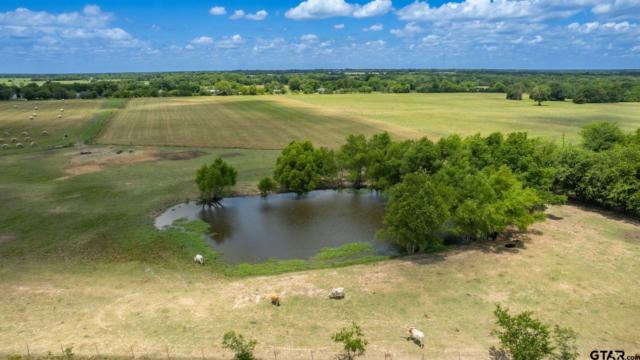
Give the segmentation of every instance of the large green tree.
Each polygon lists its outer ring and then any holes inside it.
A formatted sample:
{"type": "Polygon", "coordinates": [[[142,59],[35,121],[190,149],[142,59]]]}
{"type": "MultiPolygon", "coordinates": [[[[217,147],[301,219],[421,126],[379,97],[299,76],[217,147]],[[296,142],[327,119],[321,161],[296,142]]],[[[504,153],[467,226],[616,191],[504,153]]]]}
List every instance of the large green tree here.
{"type": "Polygon", "coordinates": [[[420,173],[413,173],[405,176],[403,181],[389,189],[387,193],[388,199],[384,221],[386,227],[385,231],[380,232],[380,236],[388,235],[398,244],[404,247],[408,253],[412,254],[419,250],[426,250],[436,248],[441,245],[442,241],[435,233],[450,216],[448,201],[443,195],[447,192],[438,187],[427,175],[420,173]]]}
{"type": "Polygon", "coordinates": [[[547,101],[551,99],[551,89],[549,86],[545,85],[538,85],[533,88],[530,94],[530,98],[538,103],[538,106],[542,106],[541,105],[543,101],[547,101]]]}
{"type": "Polygon", "coordinates": [[[351,182],[356,189],[362,185],[364,174],[369,161],[369,153],[366,139],[364,135],[360,134],[361,135],[348,135],[345,145],[342,145],[339,156],[344,167],[349,173],[348,177],[351,182]]]}
{"type": "Polygon", "coordinates": [[[229,190],[229,188],[236,184],[237,172],[234,168],[229,165],[220,158],[217,158],[212,164],[208,166],[205,164],[197,171],[196,178],[196,183],[200,191],[203,205],[213,206],[217,206],[229,190]]]}
{"type": "Polygon", "coordinates": [[[293,141],[285,147],[276,162],[276,166],[274,170],[273,177],[277,182],[285,186],[288,191],[292,191],[300,195],[304,194],[315,189],[317,185],[330,170],[325,167],[328,162],[327,157],[330,152],[326,150],[316,150],[310,141],[301,142],[293,141]]]}

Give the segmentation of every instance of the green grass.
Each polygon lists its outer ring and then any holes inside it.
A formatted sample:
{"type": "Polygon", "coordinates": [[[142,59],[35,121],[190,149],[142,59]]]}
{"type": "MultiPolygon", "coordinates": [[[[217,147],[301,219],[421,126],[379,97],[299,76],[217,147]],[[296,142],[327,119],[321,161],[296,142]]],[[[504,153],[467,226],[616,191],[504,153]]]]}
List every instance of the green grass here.
{"type": "Polygon", "coordinates": [[[564,133],[567,141],[577,143],[579,139],[578,133],[581,127],[593,122],[606,121],[616,123],[625,131],[635,130],[640,127],[640,103],[590,104],[574,104],[570,101],[560,102],[545,102],[540,107],[528,99],[520,101],[506,101],[504,94],[484,93],[393,94],[375,94],[313,95],[287,95],[293,99],[337,110],[347,114],[355,115],[384,121],[388,123],[416,130],[435,137],[441,137],[453,134],[472,135],[479,132],[485,135],[497,131],[507,132],[526,131],[535,136],[542,136],[560,142],[564,133]]]}
{"type": "MultiPolygon", "coordinates": [[[[556,219],[533,225],[528,234],[515,234],[525,246],[507,251],[500,240],[431,254],[381,261],[384,257],[372,255],[370,245],[352,244],[325,250],[312,258],[230,266],[214,262],[203,267],[192,264],[193,252],[204,253],[209,260],[217,257],[199,235],[205,225],[199,222],[182,223],[187,231],[158,231],[153,225],[153,218],[172,205],[198,196],[193,179],[197,168],[221,155],[238,170],[237,194],[256,193],[257,180],[272,173],[278,150],[191,148],[206,153],[201,157],[184,160],[162,160],[162,156],[143,162],[126,162],[137,154],[116,154],[119,146],[88,145],[94,156],[115,159],[90,172],[75,176],[67,170],[88,159],[72,148],[0,155],[0,299],[0,354],[25,354],[27,342],[32,354],[43,355],[71,345],[80,357],[99,353],[117,357],[146,356],[153,358],[192,358],[227,356],[219,345],[223,332],[233,329],[258,338],[257,354],[262,358],[271,358],[276,348],[279,359],[299,359],[310,354],[332,356],[340,351],[328,336],[355,319],[363,328],[371,345],[368,356],[382,359],[387,351],[395,358],[458,359],[484,358],[496,339],[488,334],[494,325],[492,311],[497,301],[517,312],[531,309],[541,318],[577,330],[579,349],[583,357],[596,347],[640,348],[636,328],[640,305],[637,288],[640,283],[640,226],[633,220],[571,206],[552,206],[548,211],[556,219]],[[424,351],[404,340],[406,326],[415,326],[430,334],[424,351]],[[348,295],[342,302],[327,299],[330,288],[344,286],[348,295]],[[266,299],[271,292],[282,295],[282,307],[271,306],[266,299]]],[[[69,101],[67,107],[85,115],[68,125],[78,141],[89,140],[118,103],[69,101]],[[92,103],[93,111],[78,108],[92,103]]],[[[132,147],[140,152],[181,152],[171,147],[132,147]]],[[[320,111],[314,104],[307,111],[320,111]]]]}
{"type": "MultiPolygon", "coordinates": [[[[109,166],[100,171],[70,177],[63,180],[55,180],[69,175],[64,170],[81,158],[74,150],[60,150],[0,157],[0,201],[3,205],[0,209],[0,234],[9,234],[17,240],[0,245],[0,261],[18,260],[30,253],[49,260],[90,258],[105,261],[124,261],[144,258],[160,261],[173,258],[183,252],[169,234],[159,232],[152,226],[152,216],[159,213],[169,206],[197,196],[197,189],[193,180],[197,168],[205,162],[211,162],[218,156],[230,152],[229,149],[205,150],[206,155],[195,159],[175,161],[169,160],[152,161],[130,165],[125,164],[109,166]]],[[[225,159],[239,171],[239,183],[236,189],[241,192],[255,192],[257,181],[271,172],[278,151],[235,150],[237,156],[225,159]]],[[[108,156],[117,157],[115,149],[101,148],[108,156]]],[[[176,151],[168,149],[158,151],[176,151]]]]}
{"type": "Polygon", "coordinates": [[[74,100],[62,101],[58,100],[36,101],[0,101],[0,136],[3,140],[0,144],[9,144],[9,150],[0,150],[0,155],[15,154],[44,150],[50,147],[65,146],[92,138],[99,129],[104,120],[110,116],[117,107],[122,105],[123,101],[119,99],[109,99],[105,100],[74,100]],[[35,149],[31,147],[29,142],[25,142],[25,137],[20,134],[25,131],[38,145],[35,149]],[[24,145],[25,149],[19,149],[10,141],[15,138],[24,145]],[[34,113],[38,114],[32,121],[28,118],[34,113]],[[49,133],[46,137],[42,135],[45,130],[49,133]],[[9,132],[9,136],[4,136],[5,132],[9,132]],[[59,111],[64,108],[64,112],[59,111]],[[62,114],[62,118],[57,117],[62,114]]]}
{"type": "Polygon", "coordinates": [[[165,98],[134,99],[108,123],[98,137],[100,143],[113,144],[162,145],[185,146],[265,149],[281,149],[293,140],[310,140],[317,146],[337,147],[343,143],[346,136],[351,133],[363,133],[367,135],[388,131],[396,138],[418,137],[416,132],[396,126],[336,112],[275,96],[234,96],[224,97],[165,98]]]}

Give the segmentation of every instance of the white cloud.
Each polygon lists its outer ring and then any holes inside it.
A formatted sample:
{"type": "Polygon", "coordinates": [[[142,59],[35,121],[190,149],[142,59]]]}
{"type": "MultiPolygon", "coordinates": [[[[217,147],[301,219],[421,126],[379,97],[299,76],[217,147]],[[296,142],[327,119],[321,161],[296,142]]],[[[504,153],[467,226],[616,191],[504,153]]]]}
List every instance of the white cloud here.
{"type": "Polygon", "coordinates": [[[161,29],[161,27],[160,26],[156,24],[152,24],[150,27],[151,30],[156,31],[160,31],[161,29]]]}
{"type": "Polygon", "coordinates": [[[307,34],[300,37],[300,40],[307,42],[314,42],[318,40],[318,39],[317,35],[313,34],[307,34]]]}
{"type": "Polygon", "coordinates": [[[363,28],[363,31],[382,31],[384,28],[382,24],[374,24],[367,28],[363,28]]]}
{"type": "Polygon", "coordinates": [[[640,45],[636,46],[631,49],[631,51],[636,52],[640,52],[640,45]]]}
{"type": "Polygon", "coordinates": [[[217,16],[222,15],[226,15],[227,13],[225,8],[221,6],[215,6],[210,8],[209,13],[211,15],[217,16]]]}
{"type": "Polygon", "coordinates": [[[196,48],[193,46],[194,45],[188,44],[185,46],[185,49],[190,50],[192,50],[196,48]]]}
{"type": "Polygon", "coordinates": [[[570,24],[567,26],[569,30],[582,34],[598,33],[601,34],[616,34],[632,32],[636,32],[640,30],[637,24],[631,24],[626,21],[617,23],[615,22],[600,23],[596,21],[597,22],[592,22],[581,24],[575,22],[570,24]]]}
{"type": "Polygon", "coordinates": [[[374,46],[381,47],[385,46],[386,42],[382,40],[377,40],[375,41],[369,41],[364,44],[367,46],[374,46]]]}
{"type": "Polygon", "coordinates": [[[524,19],[530,22],[538,22],[548,19],[557,19],[569,17],[603,1],[595,0],[468,0],[461,2],[447,2],[438,7],[432,7],[425,1],[417,1],[397,11],[397,15],[401,20],[414,21],[444,22],[449,21],[468,21],[477,20],[492,21],[512,19],[524,19]]]}
{"type": "Polygon", "coordinates": [[[282,48],[287,44],[284,38],[279,37],[274,39],[264,39],[260,38],[256,39],[255,46],[254,44],[253,51],[256,52],[261,52],[278,49],[282,48]]]}
{"type": "Polygon", "coordinates": [[[0,24],[5,25],[36,26],[68,26],[88,28],[105,27],[114,19],[113,13],[104,12],[96,5],[86,5],[81,13],[76,12],[53,14],[43,11],[33,11],[26,8],[18,8],[14,11],[8,11],[4,13],[0,13],[0,24]]]}
{"type": "Polygon", "coordinates": [[[244,43],[244,39],[238,34],[236,34],[230,37],[226,37],[222,39],[216,43],[216,47],[229,49],[238,47],[240,44],[244,43]]]}
{"type": "Polygon", "coordinates": [[[253,14],[248,14],[244,17],[247,19],[256,21],[260,21],[265,19],[268,15],[267,11],[263,10],[261,10],[253,14]]]}
{"type": "MultiPolygon", "coordinates": [[[[95,42],[90,45],[95,48],[100,46],[119,47],[131,47],[140,46],[144,48],[149,48],[146,44],[136,39],[126,31],[118,27],[108,27],[114,19],[114,14],[107,12],[103,12],[98,5],[86,5],[81,12],[76,11],[72,12],[55,14],[44,11],[35,11],[25,8],[18,8],[14,11],[0,12],[0,37],[19,37],[23,43],[35,42],[40,43],[64,45],[71,49],[70,43],[88,40],[104,40],[101,42],[95,42]]],[[[158,30],[157,25],[152,25],[151,30],[158,30]]]]}
{"type": "Polygon", "coordinates": [[[337,24],[333,26],[333,29],[337,30],[344,29],[345,25],[343,24],[337,24]]]}
{"type": "Polygon", "coordinates": [[[390,30],[390,33],[396,36],[400,37],[404,37],[411,36],[421,33],[425,31],[422,27],[418,25],[414,22],[408,22],[403,29],[394,29],[390,30]]]}
{"type": "Polygon", "coordinates": [[[613,1],[603,1],[592,8],[592,13],[602,16],[619,19],[632,18],[640,18],[640,1],[636,0],[617,0],[613,1]]]}
{"type": "Polygon", "coordinates": [[[206,45],[211,44],[214,42],[213,38],[206,36],[201,36],[190,41],[191,44],[200,45],[206,45]]]}
{"type": "Polygon", "coordinates": [[[544,40],[542,36],[538,35],[536,35],[535,38],[528,41],[528,44],[536,44],[542,42],[544,40]]]}
{"type": "Polygon", "coordinates": [[[244,11],[242,10],[235,10],[233,14],[228,18],[232,20],[242,19],[246,15],[244,11]]]}
{"type": "Polygon", "coordinates": [[[391,0],[375,0],[368,3],[361,7],[356,5],[356,9],[353,12],[353,16],[357,18],[371,17],[384,15],[392,9],[392,4],[391,0]]]}
{"type": "Polygon", "coordinates": [[[432,43],[438,40],[439,38],[439,36],[432,34],[431,34],[427,36],[422,38],[422,42],[427,43],[432,43]]]}
{"type": "Polygon", "coordinates": [[[308,19],[321,19],[339,16],[347,16],[359,18],[370,17],[384,15],[392,9],[392,4],[391,0],[374,0],[363,5],[355,4],[350,4],[343,0],[307,0],[302,2],[297,6],[288,10],[284,15],[288,18],[297,20],[308,19]]]}
{"type": "Polygon", "coordinates": [[[240,9],[241,10],[235,10],[233,14],[228,18],[232,20],[245,19],[257,21],[265,20],[268,15],[268,12],[264,10],[260,10],[253,14],[248,13],[250,14],[245,13],[245,11],[240,9]]]}

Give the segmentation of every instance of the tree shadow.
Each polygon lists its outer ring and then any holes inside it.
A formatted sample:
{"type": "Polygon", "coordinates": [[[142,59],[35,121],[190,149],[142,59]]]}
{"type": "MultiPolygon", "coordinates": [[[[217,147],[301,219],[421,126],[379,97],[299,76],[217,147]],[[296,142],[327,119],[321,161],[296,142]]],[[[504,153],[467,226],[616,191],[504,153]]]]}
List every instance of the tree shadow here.
{"type": "Polygon", "coordinates": [[[609,209],[597,204],[587,203],[576,200],[569,199],[566,204],[576,207],[583,211],[596,213],[610,220],[620,221],[630,225],[636,226],[640,226],[640,219],[639,219],[631,214],[625,213],[611,209],[609,209]]]}
{"type": "Polygon", "coordinates": [[[561,217],[551,214],[546,214],[547,219],[553,220],[556,221],[562,220],[565,218],[561,217]]]}
{"type": "Polygon", "coordinates": [[[489,350],[489,358],[492,360],[510,360],[512,359],[507,352],[503,349],[498,349],[494,346],[491,346],[489,350]]]}

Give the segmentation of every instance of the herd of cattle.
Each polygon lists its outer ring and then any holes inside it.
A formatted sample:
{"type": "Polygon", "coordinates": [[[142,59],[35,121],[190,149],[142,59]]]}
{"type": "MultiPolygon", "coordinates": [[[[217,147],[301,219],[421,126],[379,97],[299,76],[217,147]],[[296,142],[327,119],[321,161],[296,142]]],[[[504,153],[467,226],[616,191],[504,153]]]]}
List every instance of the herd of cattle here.
{"type": "MultiPolygon", "coordinates": [[[[421,347],[424,347],[424,333],[417,329],[413,327],[407,328],[409,334],[408,338],[412,340],[416,343],[421,347]]],[[[345,296],[345,289],[342,287],[338,287],[332,289],[329,294],[329,298],[334,299],[343,299],[345,296]]],[[[274,306],[280,306],[280,296],[277,294],[271,294],[269,298],[271,302],[274,306]]],[[[201,254],[197,254],[194,258],[194,262],[201,265],[204,265],[204,258],[201,254]]]]}

